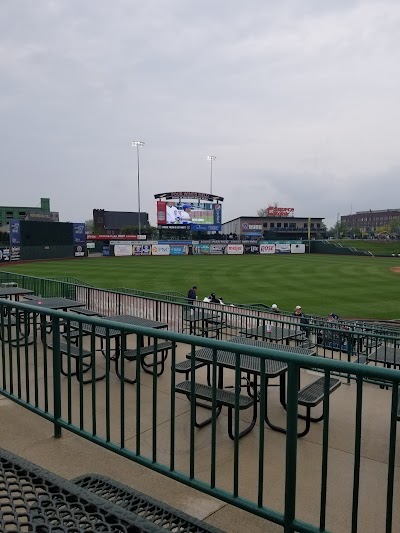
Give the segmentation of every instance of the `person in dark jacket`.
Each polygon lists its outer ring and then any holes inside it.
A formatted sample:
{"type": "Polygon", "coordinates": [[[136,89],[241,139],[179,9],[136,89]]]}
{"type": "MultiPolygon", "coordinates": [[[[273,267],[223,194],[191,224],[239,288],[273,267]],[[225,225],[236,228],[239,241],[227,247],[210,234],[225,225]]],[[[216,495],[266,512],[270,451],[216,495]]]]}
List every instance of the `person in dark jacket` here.
{"type": "Polygon", "coordinates": [[[187,298],[189,301],[189,303],[193,304],[194,300],[198,299],[197,298],[197,286],[193,286],[193,287],[189,289],[188,293],[187,298]]]}
{"type": "Polygon", "coordinates": [[[300,322],[301,326],[300,325],[300,330],[304,332],[306,337],[309,338],[310,334],[310,328],[306,326],[309,326],[309,319],[307,319],[302,311],[302,310],[301,306],[296,306],[293,316],[296,316],[300,318],[300,322]]]}

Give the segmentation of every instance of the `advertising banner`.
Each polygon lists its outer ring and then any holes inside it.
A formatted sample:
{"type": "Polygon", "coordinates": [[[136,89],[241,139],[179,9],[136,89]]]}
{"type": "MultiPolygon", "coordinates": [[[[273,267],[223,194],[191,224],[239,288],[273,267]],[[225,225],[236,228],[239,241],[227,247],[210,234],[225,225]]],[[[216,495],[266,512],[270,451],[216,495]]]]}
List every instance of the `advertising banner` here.
{"type": "Polygon", "coordinates": [[[20,222],[20,220],[13,219],[10,223],[10,245],[13,246],[19,246],[21,243],[20,222]]]}
{"type": "Polygon", "coordinates": [[[237,254],[237,255],[245,253],[244,252],[244,246],[241,244],[229,244],[226,246],[225,253],[230,254],[237,254]]]}
{"type": "Polygon", "coordinates": [[[75,245],[74,248],[74,256],[77,257],[84,257],[86,254],[86,246],[79,245],[75,245]]]}
{"type": "Polygon", "coordinates": [[[250,232],[255,232],[258,234],[262,234],[263,229],[263,225],[262,223],[256,224],[255,223],[243,222],[241,225],[241,229],[243,233],[250,232]]]}
{"type": "Polygon", "coordinates": [[[102,253],[103,256],[110,256],[110,246],[103,246],[102,253]]]}
{"type": "Polygon", "coordinates": [[[169,223],[167,220],[167,203],[164,201],[157,201],[157,224],[161,224],[161,225],[169,223]]]}
{"type": "Polygon", "coordinates": [[[291,244],[290,249],[292,254],[293,253],[305,253],[305,244],[291,244]]]}
{"type": "Polygon", "coordinates": [[[142,245],[142,256],[150,256],[151,254],[151,245],[147,244],[143,244],[145,245],[142,245]]]}
{"type": "Polygon", "coordinates": [[[85,223],[73,223],[73,241],[74,245],[82,244],[86,244],[86,227],[85,223]]]}
{"type": "Polygon", "coordinates": [[[275,247],[275,252],[278,253],[290,253],[290,246],[292,246],[288,243],[284,243],[286,244],[276,244],[275,247]]]}
{"type": "Polygon", "coordinates": [[[210,245],[208,244],[197,244],[193,245],[193,254],[198,255],[209,255],[210,253],[210,245]]]}
{"type": "Polygon", "coordinates": [[[170,245],[170,255],[188,255],[189,251],[189,246],[187,245],[170,245]]]}
{"type": "Polygon", "coordinates": [[[244,253],[247,254],[259,254],[260,252],[260,246],[258,245],[244,245],[244,253]]]}
{"type": "Polygon", "coordinates": [[[136,240],[147,240],[147,236],[145,235],[135,235],[119,234],[117,235],[87,235],[87,240],[95,241],[98,240],[109,241],[115,239],[126,241],[136,240]]]}
{"type": "Polygon", "coordinates": [[[274,254],[275,252],[275,244],[260,244],[260,254],[274,254]]]}
{"type": "Polygon", "coordinates": [[[166,244],[160,244],[156,245],[152,245],[152,252],[151,250],[152,255],[160,256],[161,255],[170,255],[170,245],[166,244]]]}
{"type": "Polygon", "coordinates": [[[10,260],[10,249],[8,248],[0,248],[0,263],[5,262],[9,262],[10,260]]]}
{"type": "Polygon", "coordinates": [[[117,256],[131,256],[132,254],[132,245],[130,244],[120,244],[114,246],[114,255],[117,256]]]}
{"type": "Polygon", "coordinates": [[[20,252],[21,250],[19,246],[12,246],[10,249],[10,257],[11,261],[18,261],[21,259],[20,254],[20,252]]]}
{"type": "Polygon", "coordinates": [[[225,244],[211,244],[210,247],[210,254],[213,255],[221,255],[225,253],[225,250],[227,245],[225,244]]]}
{"type": "Polygon", "coordinates": [[[134,245],[133,248],[133,255],[136,256],[146,256],[151,255],[151,245],[147,244],[145,245],[134,245]]]}
{"type": "Polygon", "coordinates": [[[282,208],[275,206],[269,206],[267,209],[267,214],[268,216],[281,217],[287,217],[294,212],[294,208],[282,208]]]}
{"type": "Polygon", "coordinates": [[[215,204],[213,205],[214,215],[214,225],[216,225],[221,226],[222,222],[222,213],[221,204],[215,204]]]}

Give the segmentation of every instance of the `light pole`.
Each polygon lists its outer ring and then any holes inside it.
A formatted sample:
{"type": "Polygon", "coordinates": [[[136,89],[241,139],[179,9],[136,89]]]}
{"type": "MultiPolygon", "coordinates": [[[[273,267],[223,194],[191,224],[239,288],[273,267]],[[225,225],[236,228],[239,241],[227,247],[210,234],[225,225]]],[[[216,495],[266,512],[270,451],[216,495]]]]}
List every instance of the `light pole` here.
{"type": "Polygon", "coordinates": [[[213,162],[216,158],[216,156],[210,155],[208,157],[207,155],[207,160],[211,161],[210,162],[210,194],[212,194],[212,188],[213,170],[213,162]]]}
{"type": "Polygon", "coordinates": [[[339,215],[341,214],[337,213],[337,240],[339,240],[339,215]]]}
{"type": "Polygon", "coordinates": [[[137,151],[137,178],[138,200],[138,233],[140,236],[141,232],[141,218],[140,199],[140,168],[139,151],[139,147],[143,147],[145,143],[141,141],[132,141],[132,147],[136,147],[137,151]]]}

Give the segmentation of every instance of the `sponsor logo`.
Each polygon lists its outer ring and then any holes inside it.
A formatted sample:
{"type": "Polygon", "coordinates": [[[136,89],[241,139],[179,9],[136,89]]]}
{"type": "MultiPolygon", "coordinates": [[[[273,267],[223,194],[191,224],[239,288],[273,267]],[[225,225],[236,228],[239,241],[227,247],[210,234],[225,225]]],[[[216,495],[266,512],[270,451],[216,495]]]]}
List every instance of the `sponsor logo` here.
{"type": "Polygon", "coordinates": [[[275,244],[261,244],[260,247],[260,254],[274,254],[275,252],[275,244]]]}
{"type": "Polygon", "coordinates": [[[153,245],[152,248],[152,255],[169,255],[170,253],[170,246],[168,245],[153,245]]]}
{"type": "Polygon", "coordinates": [[[263,228],[262,224],[254,224],[242,223],[242,229],[243,231],[256,230],[262,230],[263,228]]]}
{"type": "Polygon", "coordinates": [[[267,208],[267,212],[268,216],[270,216],[287,217],[289,214],[294,212],[294,208],[281,208],[273,206],[271,206],[267,208]]]}
{"type": "Polygon", "coordinates": [[[226,248],[226,252],[229,254],[243,254],[244,248],[242,244],[235,245],[229,244],[226,248]]]}

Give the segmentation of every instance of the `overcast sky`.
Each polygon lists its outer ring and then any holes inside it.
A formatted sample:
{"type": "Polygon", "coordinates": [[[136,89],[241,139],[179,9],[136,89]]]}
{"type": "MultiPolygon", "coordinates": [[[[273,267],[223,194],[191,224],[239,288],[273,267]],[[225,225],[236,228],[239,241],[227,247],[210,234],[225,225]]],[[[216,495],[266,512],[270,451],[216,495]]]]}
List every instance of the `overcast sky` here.
{"type": "Polygon", "coordinates": [[[223,221],[242,215],[256,215],[257,209],[277,202],[280,207],[294,207],[296,216],[324,216],[330,226],[338,214],[348,214],[352,210],[399,208],[400,141],[400,0],[333,0],[326,2],[319,0],[147,0],[140,2],[132,0],[0,0],[0,148],[1,174],[0,205],[37,205],[41,196],[51,198],[51,208],[60,211],[60,220],[81,221],[92,217],[92,209],[137,211],[136,152],[130,141],[139,139],[147,144],[140,150],[142,211],[149,211],[151,221],[155,223],[155,193],[177,190],[210,191],[210,165],[207,154],[215,155],[213,192],[224,197],[223,221]]]}

